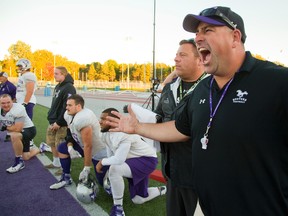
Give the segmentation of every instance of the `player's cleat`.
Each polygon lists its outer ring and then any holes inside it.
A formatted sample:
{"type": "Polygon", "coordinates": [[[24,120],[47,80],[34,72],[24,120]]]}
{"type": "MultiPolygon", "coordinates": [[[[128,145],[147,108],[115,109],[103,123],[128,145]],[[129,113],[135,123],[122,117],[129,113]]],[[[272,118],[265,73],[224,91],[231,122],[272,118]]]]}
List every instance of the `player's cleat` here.
{"type": "Polygon", "coordinates": [[[52,152],[51,147],[45,143],[43,142],[41,142],[39,147],[40,151],[40,153],[47,152],[52,152]]]}
{"type": "Polygon", "coordinates": [[[13,174],[11,173],[15,173],[25,168],[25,166],[24,162],[22,158],[15,158],[15,162],[14,165],[7,169],[6,170],[7,172],[13,174]]]}
{"type": "Polygon", "coordinates": [[[159,187],[158,188],[158,189],[160,193],[160,195],[165,195],[167,191],[167,190],[166,186],[161,186],[159,187]]]}
{"type": "Polygon", "coordinates": [[[50,186],[51,191],[52,190],[56,190],[62,188],[66,186],[68,186],[72,184],[72,179],[70,175],[71,174],[67,174],[63,173],[61,178],[58,183],[56,183],[50,186]]]}
{"type": "Polygon", "coordinates": [[[114,205],[111,210],[110,212],[110,216],[125,216],[125,214],[122,206],[120,205],[114,205]]]}

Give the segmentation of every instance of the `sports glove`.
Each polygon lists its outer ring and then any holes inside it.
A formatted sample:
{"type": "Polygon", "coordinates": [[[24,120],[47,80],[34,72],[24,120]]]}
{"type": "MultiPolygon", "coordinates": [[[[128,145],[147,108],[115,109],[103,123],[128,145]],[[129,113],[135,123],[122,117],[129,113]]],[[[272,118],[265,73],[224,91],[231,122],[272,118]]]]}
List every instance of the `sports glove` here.
{"type": "Polygon", "coordinates": [[[90,173],[90,166],[85,166],[81,172],[80,173],[79,177],[79,181],[85,183],[88,181],[88,177],[90,173]]]}
{"type": "Polygon", "coordinates": [[[22,103],[22,104],[26,109],[27,104],[28,103],[23,102],[25,103],[22,103]]]}
{"type": "Polygon", "coordinates": [[[71,159],[80,158],[83,156],[71,146],[68,146],[68,151],[71,159]]]}

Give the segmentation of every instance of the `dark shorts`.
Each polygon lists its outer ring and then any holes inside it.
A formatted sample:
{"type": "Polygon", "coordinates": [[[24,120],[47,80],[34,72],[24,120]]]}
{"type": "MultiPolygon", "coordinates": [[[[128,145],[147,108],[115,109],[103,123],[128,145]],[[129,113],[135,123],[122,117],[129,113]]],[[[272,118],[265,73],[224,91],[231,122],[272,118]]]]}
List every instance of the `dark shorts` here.
{"type": "Polygon", "coordinates": [[[135,158],[127,159],[125,162],[127,163],[131,170],[133,178],[128,178],[130,195],[131,199],[132,199],[137,195],[141,196],[142,197],[148,197],[148,191],[149,175],[154,171],[156,167],[158,162],[157,158],[151,157],[138,157],[140,158],[135,158]]]}
{"type": "Polygon", "coordinates": [[[23,152],[29,152],[30,150],[30,142],[36,135],[36,127],[35,126],[28,128],[24,128],[22,132],[21,131],[22,136],[23,148],[23,152]]]}
{"type": "MultiPolygon", "coordinates": [[[[64,142],[60,143],[57,148],[58,151],[63,154],[69,155],[67,143],[65,140],[64,142]]],[[[83,158],[84,156],[84,152],[81,146],[80,146],[75,142],[73,142],[73,148],[80,153],[83,158]]]]}

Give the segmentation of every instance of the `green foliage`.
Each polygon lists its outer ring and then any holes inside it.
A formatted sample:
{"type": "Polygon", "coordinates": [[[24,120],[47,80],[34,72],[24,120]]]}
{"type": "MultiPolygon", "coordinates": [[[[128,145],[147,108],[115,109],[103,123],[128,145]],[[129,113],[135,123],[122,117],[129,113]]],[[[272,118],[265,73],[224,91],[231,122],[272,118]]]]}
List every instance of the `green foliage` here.
{"type": "Polygon", "coordinates": [[[54,70],[53,59],[54,57],[52,52],[45,50],[36,50],[34,53],[34,62],[33,66],[34,68],[34,72],[36,75],[38,80],[51,80],[54,76],[54,70]],[[37,68],[41,68],[39,72],[38,73],[37,68]]]}
{"type": "Polygon", "coordinates": [[[95,64],[91,64],[89,68],[88,75],[88,80],[95,80],[96,75],[96,71],[94,65],[95,64]]]}
{"type": "Polygon", "coordinates": [[[17,41],[17,43],[16,44],[12,44],[8,49],[9,52],[13,60],[14,59],[16,61],[20,59],[21,58],[27,58],[31,59],[33,57],[31,49],[31,46],[21,41],[17,41]]]}
{"type": "MultiPolygon", "coordinates": [[[[161,196],[154,199],[146,203],[139,205],[135,204],[131,201],[128,188],[127,179],[125,179],[125,188],[123,205],[125,212],[127,216],[141,215],[150,216],[162,216],[166,215],[165,206],[165,196],[161,196]]],[[[48,122],[46,118],[48,110],[48,108],[37,104],[34,109],[34,114],[33,121],[37,129],[37,134],[34,140],[37,146],[43,141],[45,141],[46,134],[46,130],[48,126],[48,122]]],[[[105,192],[103,188],[100,187],[100,190],[97,198],[95,202],[100,206],[107,212],[109,213],[111,208],[113,204],[113,199],[105,192]]],[[[77,183],[78,181],[79,174],[83,168],[83,158],[73,160],[71,168],[72,170],[71,174],[73,181],[77,183]]],[[[151,179],[149,184],[152,188],[153,186],[157,187],[163,184],[151,179]]],[[[47,156],[52,160],[52,153],[46,153],[47,156]]],[[[158,164],[158,168],[160,168],[160,164],[158,164]]],[[[94,172],[91,173],[95,176],[94,172]]]]}
{"type": "Polygon", "coordinates": [[[108,64],[109,71],[108,74],[109,80],[107,81],[112,81],[112,82],[114,81],[116,76],[116,72],[115,70],[119,67],[116,61],[114,60],[109,60],[105,62],[108,64]]]}

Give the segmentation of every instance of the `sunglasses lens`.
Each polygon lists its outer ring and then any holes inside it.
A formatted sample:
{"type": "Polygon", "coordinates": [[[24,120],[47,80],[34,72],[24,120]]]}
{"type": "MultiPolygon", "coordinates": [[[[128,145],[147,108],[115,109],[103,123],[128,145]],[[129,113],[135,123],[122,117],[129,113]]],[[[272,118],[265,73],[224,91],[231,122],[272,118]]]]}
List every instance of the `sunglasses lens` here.
{"type": "Polygon", "coordinates": [[[212,16],[217,15],[217,10],[213,8],[208,8],[210,9],[206,9],[199,13],[201,14],[198,15],[203,16],[212,16]]]}
{"type": "Polygon", "coordinates": [[[209,8],[204,10],[198,15],[203,16],[208,16],[206,17],[212,16],[217,17],[224,21],[226,23],[233,29],[237,28],[236,27],[235,24],[232,23],[229,18],[226,17],[222,12],[217,9],[213,8],[209,8]]]}

